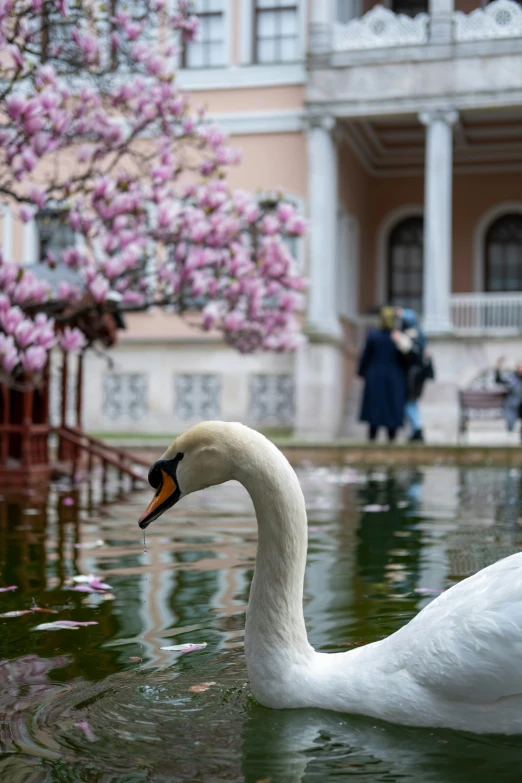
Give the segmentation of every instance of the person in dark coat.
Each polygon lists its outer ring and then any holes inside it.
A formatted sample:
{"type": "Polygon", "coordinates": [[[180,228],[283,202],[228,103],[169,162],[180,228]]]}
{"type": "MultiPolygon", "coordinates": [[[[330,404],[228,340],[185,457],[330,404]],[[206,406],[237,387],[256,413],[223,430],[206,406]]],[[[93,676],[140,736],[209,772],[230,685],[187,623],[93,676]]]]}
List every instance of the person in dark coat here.
{"type": "Polygon", "coordinates": [[[379,329],[372,330],[369,334],[359,363],[358,374],[365,382],[360,420],[369,423],[369,440],[376,440],[379,427],[386,427],[390,441],[394,441],[398,429],[402,426],[406,399],[406,361],[396,345],[396,314],[392,307],[383,307],[381,311],[381,321],[379,329]]]}

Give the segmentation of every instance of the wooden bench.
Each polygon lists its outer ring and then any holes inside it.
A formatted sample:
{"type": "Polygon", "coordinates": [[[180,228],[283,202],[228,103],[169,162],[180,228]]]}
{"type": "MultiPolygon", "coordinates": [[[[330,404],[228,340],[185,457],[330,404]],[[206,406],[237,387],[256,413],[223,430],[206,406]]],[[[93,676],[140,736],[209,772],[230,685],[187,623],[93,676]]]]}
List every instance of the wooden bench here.
{"type": "Polygon", "coordinates": [[[459,391],[459,442],[464,435],[468,433],[469,422],[473,419],[477,420],[504,419],[504,403],[506,395],[506,390],[498,386],[495,388],[471,388],[459,391]]]}

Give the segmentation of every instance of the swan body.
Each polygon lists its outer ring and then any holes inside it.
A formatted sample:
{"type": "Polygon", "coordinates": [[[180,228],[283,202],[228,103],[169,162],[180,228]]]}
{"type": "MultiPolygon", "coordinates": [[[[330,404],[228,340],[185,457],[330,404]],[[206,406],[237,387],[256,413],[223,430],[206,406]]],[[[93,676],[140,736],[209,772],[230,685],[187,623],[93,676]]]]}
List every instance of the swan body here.
{"type": "Polygon", "coordinates": [[[386,639],[342,653],[318,653],[308,643],[302,607],[307,545],[307,520],[303,495],[295,472],[280,451],[262,435],[238,423],[207,422],[197,425],[179,437],[151,469],[148,481],[158,490],[139,522],[143,528],[181,498],[200,489],[234,479],[242,483],[252,498],[258,523],[258,550],[246,617],[245,654],[252,693],[262,705],[272,708],[322,708],[347,713],[362,714],[404,725],[450,728],[478,733],[522,734],[522,553],[511,555],[457,584],[431,602],[413,620],[386,639]]]}

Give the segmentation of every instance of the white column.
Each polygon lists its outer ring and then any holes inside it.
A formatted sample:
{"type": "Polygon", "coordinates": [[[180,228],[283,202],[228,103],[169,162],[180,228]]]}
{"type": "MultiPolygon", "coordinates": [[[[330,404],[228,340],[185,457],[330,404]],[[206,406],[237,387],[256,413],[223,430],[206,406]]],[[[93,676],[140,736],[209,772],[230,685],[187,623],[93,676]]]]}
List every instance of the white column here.
{"type": "Polygon", "coordinates": [[[332,134],[335,124],[333,117],[311,117],[308,133],[309,283],[306,331],[309,343],[296,353],[296,431],[300,436],[327,439],[338,436],[342,420],[344,384],[342,342],[342,331],[338,315],[337,217],[338,213],[337,174],[337,146],[332,134]]]}
{"type": "Polygon", "coordinates": [[[307,322],[308,331],[337,339],[341,336],[337,307],[337,215],[338,211],[337,172],[338,163],[336,142],[332,134],[336,121],[331,117],[312,118],[308,132],[308,173],[309,231],[309,281],[307,322]]]}
{"type": "Polygon", "coordinates": [[[429,0],[429,11],[430,17],[429,38],[431,43],[436,43],[440,44],[453,42],[453,24],[454,0],[429,0]]]}
{"type": "Polygon", "coordinates": [[[452,166],[453,138],[452,127],[458,117],[457,111],[426,111],[420,114],[420,120],[426,127],[424,222],[424,329],[431,334],[450,332],[452,328],[450,306],[452,263],[452,166]]]}
{"type": "Polygon", "coordinates": [[[331,35],[332,9],[333,4],[332,0],[314,0],[309,5],[309,48],[312,53],[322,53],[330,51],[331,35]]]}
{"type": "Polygon", "coordinates": [[[37,222],[34,218],[23,225],[23,251],[22,263],[27,265],[37,263],[39,260],[39,242],[37,222]]]}

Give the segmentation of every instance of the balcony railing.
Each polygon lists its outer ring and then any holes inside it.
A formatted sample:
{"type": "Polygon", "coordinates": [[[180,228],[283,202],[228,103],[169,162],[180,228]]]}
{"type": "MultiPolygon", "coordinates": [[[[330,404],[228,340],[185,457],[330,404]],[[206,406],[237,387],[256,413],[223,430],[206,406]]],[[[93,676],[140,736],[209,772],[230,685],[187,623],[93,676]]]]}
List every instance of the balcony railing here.
{"type": "MultiPolygon", "coordinates": [[[[430,15],[422,13],[413,18],[395,13],[381,5],[376,5],[362,17],[353,19],[344,24],[334,23],[328,31],[311,28],[311,50],[341,52],[427,44],[430,39],[430,15]]],[[[494,0],[483,8],[478,8],[468,14],[458,11],[453,12],[453,38],[455,42],[479,41],[522,37],[522,6],[514,0],[494,0]]]]}
{"type": "Polygon", "coordinates": [[[354,19],[345,24],[334,23],[332,30],[332,36],[331,47],[334,52],[351,51],[365,49],[408,45],[428,43],[428,29],[429,17],[427,13],[420,14],[413,18],[400,14],[396,14],[383,6],[377,5],[360,18],[354,19]]]}
{"type": "Polygon", "coordinates": [[[522,293],[479,293],[451,295],[451,315],[454,330],[456,334],[465,335],[512,334],[522,334],[522,293]]]}

